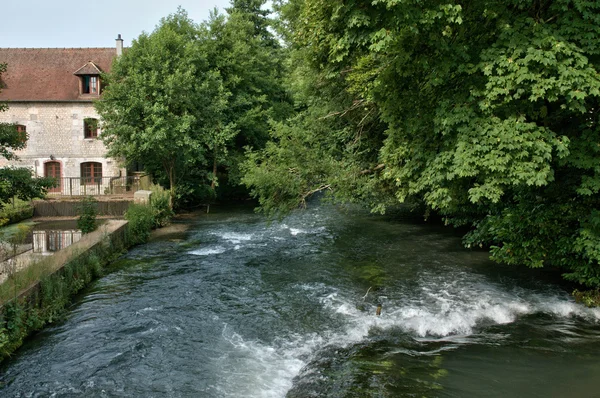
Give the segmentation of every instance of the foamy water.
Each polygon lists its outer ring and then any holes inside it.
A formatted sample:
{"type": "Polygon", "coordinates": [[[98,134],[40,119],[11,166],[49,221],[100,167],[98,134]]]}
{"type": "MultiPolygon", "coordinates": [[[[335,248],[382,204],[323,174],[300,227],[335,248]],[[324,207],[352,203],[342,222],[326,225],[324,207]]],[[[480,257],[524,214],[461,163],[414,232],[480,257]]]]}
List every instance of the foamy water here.
{"type": "MultiPolygon", "coordinates": [[[[321,297],[322,310],[346,317],[347,323],[344,331],[323,331],[318,334],[310,334],[279,342],[274,345],[265,345],[256,341],[246,341],[239,335],[224,328],[223,338],[231,344],[232,350],[243,356],[234,377],[225,377],[230,388],[221,387],[225,396],[240,397],[284,397],[293,384],[293,380],[304,371],[303,377],[315,377],[309,369],[304,369],[322,350],[334,347],[344,348],[367,340],[372,333],[381,334],[391,330],[403,330],[419,341],[445,341],[457,344],[473,344],[479,341],[501,341],[507,338],[503,335],[490,335],[477,330],[478,325],[500,325],[515,322],[519,317],[541,313],[561,317],[581,317],[597,323],[600,319],[600,310],[582,307],[565,297],[532,295],[522,297],[497,290],[492,286],[475,296],[460,290],[454,300],[450,299],[447,291],[434,292],[428,287],[422,287],[424,294],[428,296],[430,304],[404,303],[385,300],[381,316],[375,316],[376,305],[369,305],[365,310],[360,300],[348,300],[333,288],[320,285],[298,287],[306,291],[320,292],[331,291],[321,297]],[[472,297],[469,301],[460,301],[465,296],[472,297]]],[[[456,348],[444,346],[431,351],[416,352],[409,349],[400,349],[393,352],[411,355],[433,355],[456,348]]]]}
{"type": "Polygon", "coordinates": [[[199,249],[190,251],[189,253],[194,255],[201,256],[206,256],[220,254],[224,253],[227,249],[225,247],[221,246],[214,246],[212,247],[201,248],[199,249]]]}
{"type": "MultiPolygon", "coordinates": [[[[368,340],[370,335],[402,330],[418,341],[446,341],[458,344],[472,344],[482,339],[502,341],[506,336],[485,334],[485,327],[508,324],[518,321],[520,317],[537,314],[544,314],[565,318],[580,317],[592,322],[600,322],[600,309],[590,309],[577,304],[565,293],[546,294],[522,289],[507,290],[486,280],[485,276],[447,268],[443,274],[425,271],[420,274],[417,285],[407,290],[386,290],[385,295],[379,296],[374,291],[363,295],[321,283],[296,285],[295,289],[304,292],[307,298],[319,303],[321,310],[346,321],[343,330],[325,330],[305,335],[292,335],[285,339],[278,339],[271,345],[254,340],[246,340],[228,325],[224,324],[222,337],[229,345],[228,358],[234,357],[236,366],[224,369],[223,382],[218,388],[223,397],[284,397],[300,374],[314,376],[306,367],[322,350],[348,347],[368,340]],[[383,310],[380,316],[375,315],[376,303],[381,303],[383,310]]],[[[289,233],[293,237],[300,235],[332,236],[324,227],[302,229],[283,224],[266,230],[262,233],[241,234],[228,232],[212,233],[223,243],[235,244],[235,250],[251,247],[268,246],[267,240],[282,241],[281,233],[289,233]]],[[[442,347],[434,350],[419,352],[418,355],[433,355],[454,348],[442,347]]],[[[415,355],[411,349],[395,351],[415,355]]]]}
{"type": "MultiPolygon", "coordinates": [[[[446,295],[440,292],[438,306],[426,307],[410,303],[405,306],[386,303],[381,316],[375,316],[375,306],[369,306],[367,310],[357,309],[357,301],[348,301],[335,291],[321,298],[322,310],[344,316],[348,321],[344,331],[323,331],[318,334],[299,336],[271,345],[265,345],[257,341],[248,341],[224,327],[223,337],[231,346],[231,351],[236,353],[236,368],[225,371],[223,384],[220,389],[224,396],[239,397],[284,397],[293,384],[294,378],[304,372],[303,377],[314,377],[313,371],[304,368],[323,350],[338,347],[343,348],[366,341],[373,333],[382,334],[390,330],[402,329],[420,341],[446,341],[458,344],[472,344],[481,339],[488,341],[501,341],[507,337],[502,335],[494,336],[477,332],[477,325],[483,323],[500,325],[517,321],[520,316],[543,313],[564,317],[583,317],[596,320],[600,319],[598,310],[587,309],[558,297],[549,296],[533,298],[529,304],[523,298],[511,297],[492,290],[483,297],[479,296],[468,303],[448,302],[446,295]]],[[[434,350],[418,352],[408,349],[400,349],[393,352],[411,355],[436,355],[453,347],[441,347],[434,350]]],[[[304,290],[327,290],[325,286],[302,286],[304,290]]]]}

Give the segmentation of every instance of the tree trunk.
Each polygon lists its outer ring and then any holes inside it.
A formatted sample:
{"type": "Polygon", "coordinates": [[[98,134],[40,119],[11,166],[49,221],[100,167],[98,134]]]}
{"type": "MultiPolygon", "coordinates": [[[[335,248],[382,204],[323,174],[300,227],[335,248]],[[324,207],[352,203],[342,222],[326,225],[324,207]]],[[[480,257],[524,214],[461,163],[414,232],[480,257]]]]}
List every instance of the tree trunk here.
{"type": "Polygon", "coordinates": [[[217,164],[217,150],[215,146],[213,157],[213,175],[211,184],[211,188],[214,192],[216,184],[217,164]]]}
{"type": "Polygon", "coordinates": [[[170,192],[169,199],[169,208],[172,209],[173,207],[175,196],[175,191],[176,187],[175,178],[174,165],[172,161],[166,168],[167,168],[167,172],[169,177],[170,190],[168,191],[170,192]]]}

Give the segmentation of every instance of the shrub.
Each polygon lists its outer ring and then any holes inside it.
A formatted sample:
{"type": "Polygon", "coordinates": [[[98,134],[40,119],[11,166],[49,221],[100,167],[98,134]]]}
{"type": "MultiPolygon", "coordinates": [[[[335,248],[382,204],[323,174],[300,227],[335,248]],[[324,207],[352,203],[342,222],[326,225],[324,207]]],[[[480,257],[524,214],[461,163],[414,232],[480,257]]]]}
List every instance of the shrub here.
{"type": "Polygon", "coordinates": [[[131,203],[128,208],[127,212],[125,214],[125,219],[129,221],[128,230],[128,235],[127,239],[130,244],[138,244],[146,242],[150,236],[150,232],[155,223],[154,212],[150,205],[131,203]]]}
{"type": "Polygon", "coordinates": [[[13,208],[11,205],[6,205],[0,212],[0,227],[9,224],[13,224],[29,218],[33,217],[34,207],[29,203],[24,202],[13,208]]]}
{"type": "Polygon", "coordinates": [[[153,228],[157,228],[162,227],[168,225],[170,221],[174,214],[172,209],[169,205],[170,195],[169,191],[164,190],[163,188],[157,185],[151,187],[152,192],[153,192],[150,205],[152,209],[154,220],[153,228]]]}
{"type": "Polygon", "coordinates": [[[96,218],[97,214],[97,201],[93,197],[89,196],[82,199],[81,203],[78,209],[79,217],[77,223],[77,227],[81,230],[84,235],[93,231],[97,228],[96,218]]]}

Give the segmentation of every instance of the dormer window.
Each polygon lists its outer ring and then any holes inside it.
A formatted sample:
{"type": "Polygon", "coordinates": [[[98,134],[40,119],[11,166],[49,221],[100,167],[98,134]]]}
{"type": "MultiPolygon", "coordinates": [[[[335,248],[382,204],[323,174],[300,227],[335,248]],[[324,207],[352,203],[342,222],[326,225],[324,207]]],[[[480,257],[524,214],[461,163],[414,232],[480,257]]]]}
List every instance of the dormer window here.
{"type": "Polygon", "coordinates": [[[99,81],[98,76],[89,75],[86,75],[82,76],[82,93],[85,94],[98,94],[99,91],[98,82],[99,81]]]}
{"type": "Polygon", "coordinates": [[[99,95],[101,91],[101,85],[100,78],[101,71],[93,62],[89,61],[73,74],[79,77],[80,81],[80,95],[99,95]]]}

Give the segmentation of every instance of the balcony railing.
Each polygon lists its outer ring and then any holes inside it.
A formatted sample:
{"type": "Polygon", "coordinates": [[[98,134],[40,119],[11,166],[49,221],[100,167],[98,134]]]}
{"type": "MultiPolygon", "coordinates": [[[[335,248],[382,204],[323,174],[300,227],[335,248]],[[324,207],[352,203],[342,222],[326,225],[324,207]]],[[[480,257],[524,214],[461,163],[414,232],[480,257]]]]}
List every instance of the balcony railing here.
{"type": "Polygon", "coordinates": [[[48,190],[48,195],[69,196],[85,196],[89,195],[93,196],[104,195],[122,195],[131,194],[140,189],[140,176],[128,176],[126,177],[65,177],[57,179],[59,184],[57,187],[48,190]]]}

